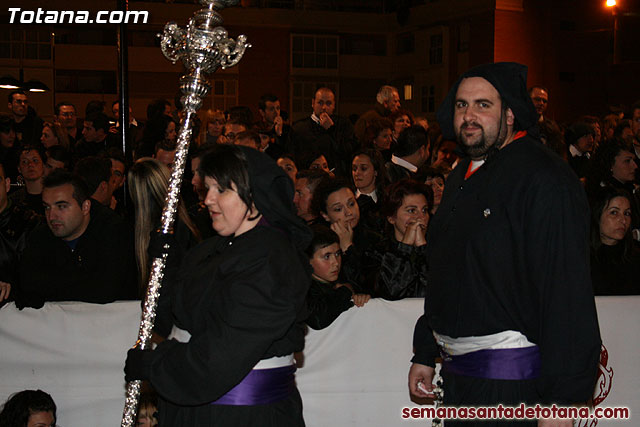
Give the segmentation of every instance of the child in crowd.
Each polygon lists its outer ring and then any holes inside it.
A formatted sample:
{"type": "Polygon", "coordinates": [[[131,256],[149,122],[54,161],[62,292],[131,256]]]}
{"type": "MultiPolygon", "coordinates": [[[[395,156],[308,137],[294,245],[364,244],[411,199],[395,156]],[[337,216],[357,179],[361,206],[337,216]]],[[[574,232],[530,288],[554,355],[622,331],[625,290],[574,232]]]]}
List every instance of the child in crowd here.
{"type": "Polygon", "coordinates": [[[313,270],[312,280],[307,299],[310,314],[306,322],[312,329],[322,329],[328,326],[343,312],[355,305],[361,307],[370,300],[370,295],[364,294],[354,294],[352,285],[337,282],[340,274],[342,252],[340,248],[338,234],[324,226],[318,225],[312,228],[314,236],[307,250],[307,254],[313,270]]]}

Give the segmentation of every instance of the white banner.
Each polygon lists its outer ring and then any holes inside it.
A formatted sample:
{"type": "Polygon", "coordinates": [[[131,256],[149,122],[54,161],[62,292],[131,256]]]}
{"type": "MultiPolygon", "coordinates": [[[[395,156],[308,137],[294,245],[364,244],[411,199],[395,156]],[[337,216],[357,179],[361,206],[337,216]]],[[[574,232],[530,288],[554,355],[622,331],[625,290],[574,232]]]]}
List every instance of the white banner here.
{"type": "MultiPolygon", "coordinates": [[[[139,324],[140,302],[121,302],[104,305],[77,303],[49,303],[41,310],[26,309],[19,312],[12,303],[0,310],[0,402],[4,402],[11,393],[26,389],[41,389],[51,394],[58,406],[58,424],[62,427],[119,425],[124,402],[123,366],[127,351],[135,341],[139,324]]],[[[340,426],[396,426],[408,422],[401,419],[401,408],[416,405],[410,398],[407,387],[407,375],[410,363],[413,327],[422,310],[422,299],[391,302],[373,299],[363,308],[353,308],[343,314],[328,328],[322,331],[309,331],[297,376],[297,382],[303,399],[305,420],[309,427],[340,426]]],[[[632,415],[640,412],[640,303],[640,296],[628,297],[596,297],[602,338],[607,351],[607,359],[602,368],[597,395],[606,398],[598,406],[629,406],[632,415]]],[[[623,422],[599,420],[596,426],[640,425],[632,420],[623,422]]],[[[580,426],[594,427],[593,420],[580,426]]],[[[425,420],[413,420],[424,425],[425,420]]]]}

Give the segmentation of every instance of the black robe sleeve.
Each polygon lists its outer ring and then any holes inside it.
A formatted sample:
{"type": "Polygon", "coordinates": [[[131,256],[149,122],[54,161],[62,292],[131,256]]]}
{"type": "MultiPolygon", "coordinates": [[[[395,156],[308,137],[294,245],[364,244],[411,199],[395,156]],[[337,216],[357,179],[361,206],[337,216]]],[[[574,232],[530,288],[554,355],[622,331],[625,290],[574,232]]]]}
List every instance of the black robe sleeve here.
{"type": "Polygon", "coordinates": [[[539,300],[539,320],[538,344],[541,352],[542,370],[538,383],[541,396],[548,402],[561,403],[585,402],[590,398],[595,381],[601,345],[594,298],[590,280],[589,264],[588,235],[589,226],[588,217],[589,208],[582,189],[578,187],[559,186],[545,179],[536,188],[540,188],[540,192],[533,195],[527,222],[532,225],[526,229],[525,240],[529,269],[530,283],[537,284],[537,293],[539,300]]]}

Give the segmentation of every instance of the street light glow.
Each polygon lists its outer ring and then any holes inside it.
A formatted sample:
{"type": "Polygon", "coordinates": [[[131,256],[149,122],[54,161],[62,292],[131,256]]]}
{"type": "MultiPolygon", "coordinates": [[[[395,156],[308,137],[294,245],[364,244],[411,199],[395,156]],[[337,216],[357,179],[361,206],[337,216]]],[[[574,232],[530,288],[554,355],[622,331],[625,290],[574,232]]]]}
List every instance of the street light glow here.
{"type": "Polygon", "coordinates": [[[615,7],[616,5],[616,0],[607,0],[606,2],[606,6],[609,7],[615,7]]]}

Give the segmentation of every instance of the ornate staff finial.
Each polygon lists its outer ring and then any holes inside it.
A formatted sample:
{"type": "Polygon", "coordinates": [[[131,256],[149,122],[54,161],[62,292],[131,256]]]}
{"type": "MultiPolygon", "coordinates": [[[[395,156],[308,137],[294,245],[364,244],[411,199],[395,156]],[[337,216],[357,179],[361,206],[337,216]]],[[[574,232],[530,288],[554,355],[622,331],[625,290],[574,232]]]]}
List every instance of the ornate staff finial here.
{"type": "MultiPolygon", "coordinates": [[[[184,115],[178,137],[177,150],[169,184],[168,193],[162,213],[160,231],[165,235],[171,234],[179,199],[179,192],[186,161],[192,130],[192,119],[201,107],[203,99],[208,95],[211,87],[206,78],[206,74],[213,73],[219,68],[228,68],[237,64],[250,44],[246,42],[246,36],[240,35],[236,41],[228,37],[227,31],[222,27],[223,19],[218,11],[224,8],[237,5],[240,0],[200,0],[200,3],[208,7],[198,10],[189,21],[185,30],[181,29],[176,23],[170,22],[165,25],[164,32],[160,34],[162,51],[166,58],[175,63],[181,59],[187,71],[180,79],[180,89],[183,94],[181,99],[184,115]]],[[[162,278],[168,254],[169,245],[165,243],[163,256],[154,258],[147,290],[136,347],[146,350],[151,337],[162,278]]],[[[128,382],[125,404],[121,426],[128,427],[135,426],[141,381],[128,382]]]]}

